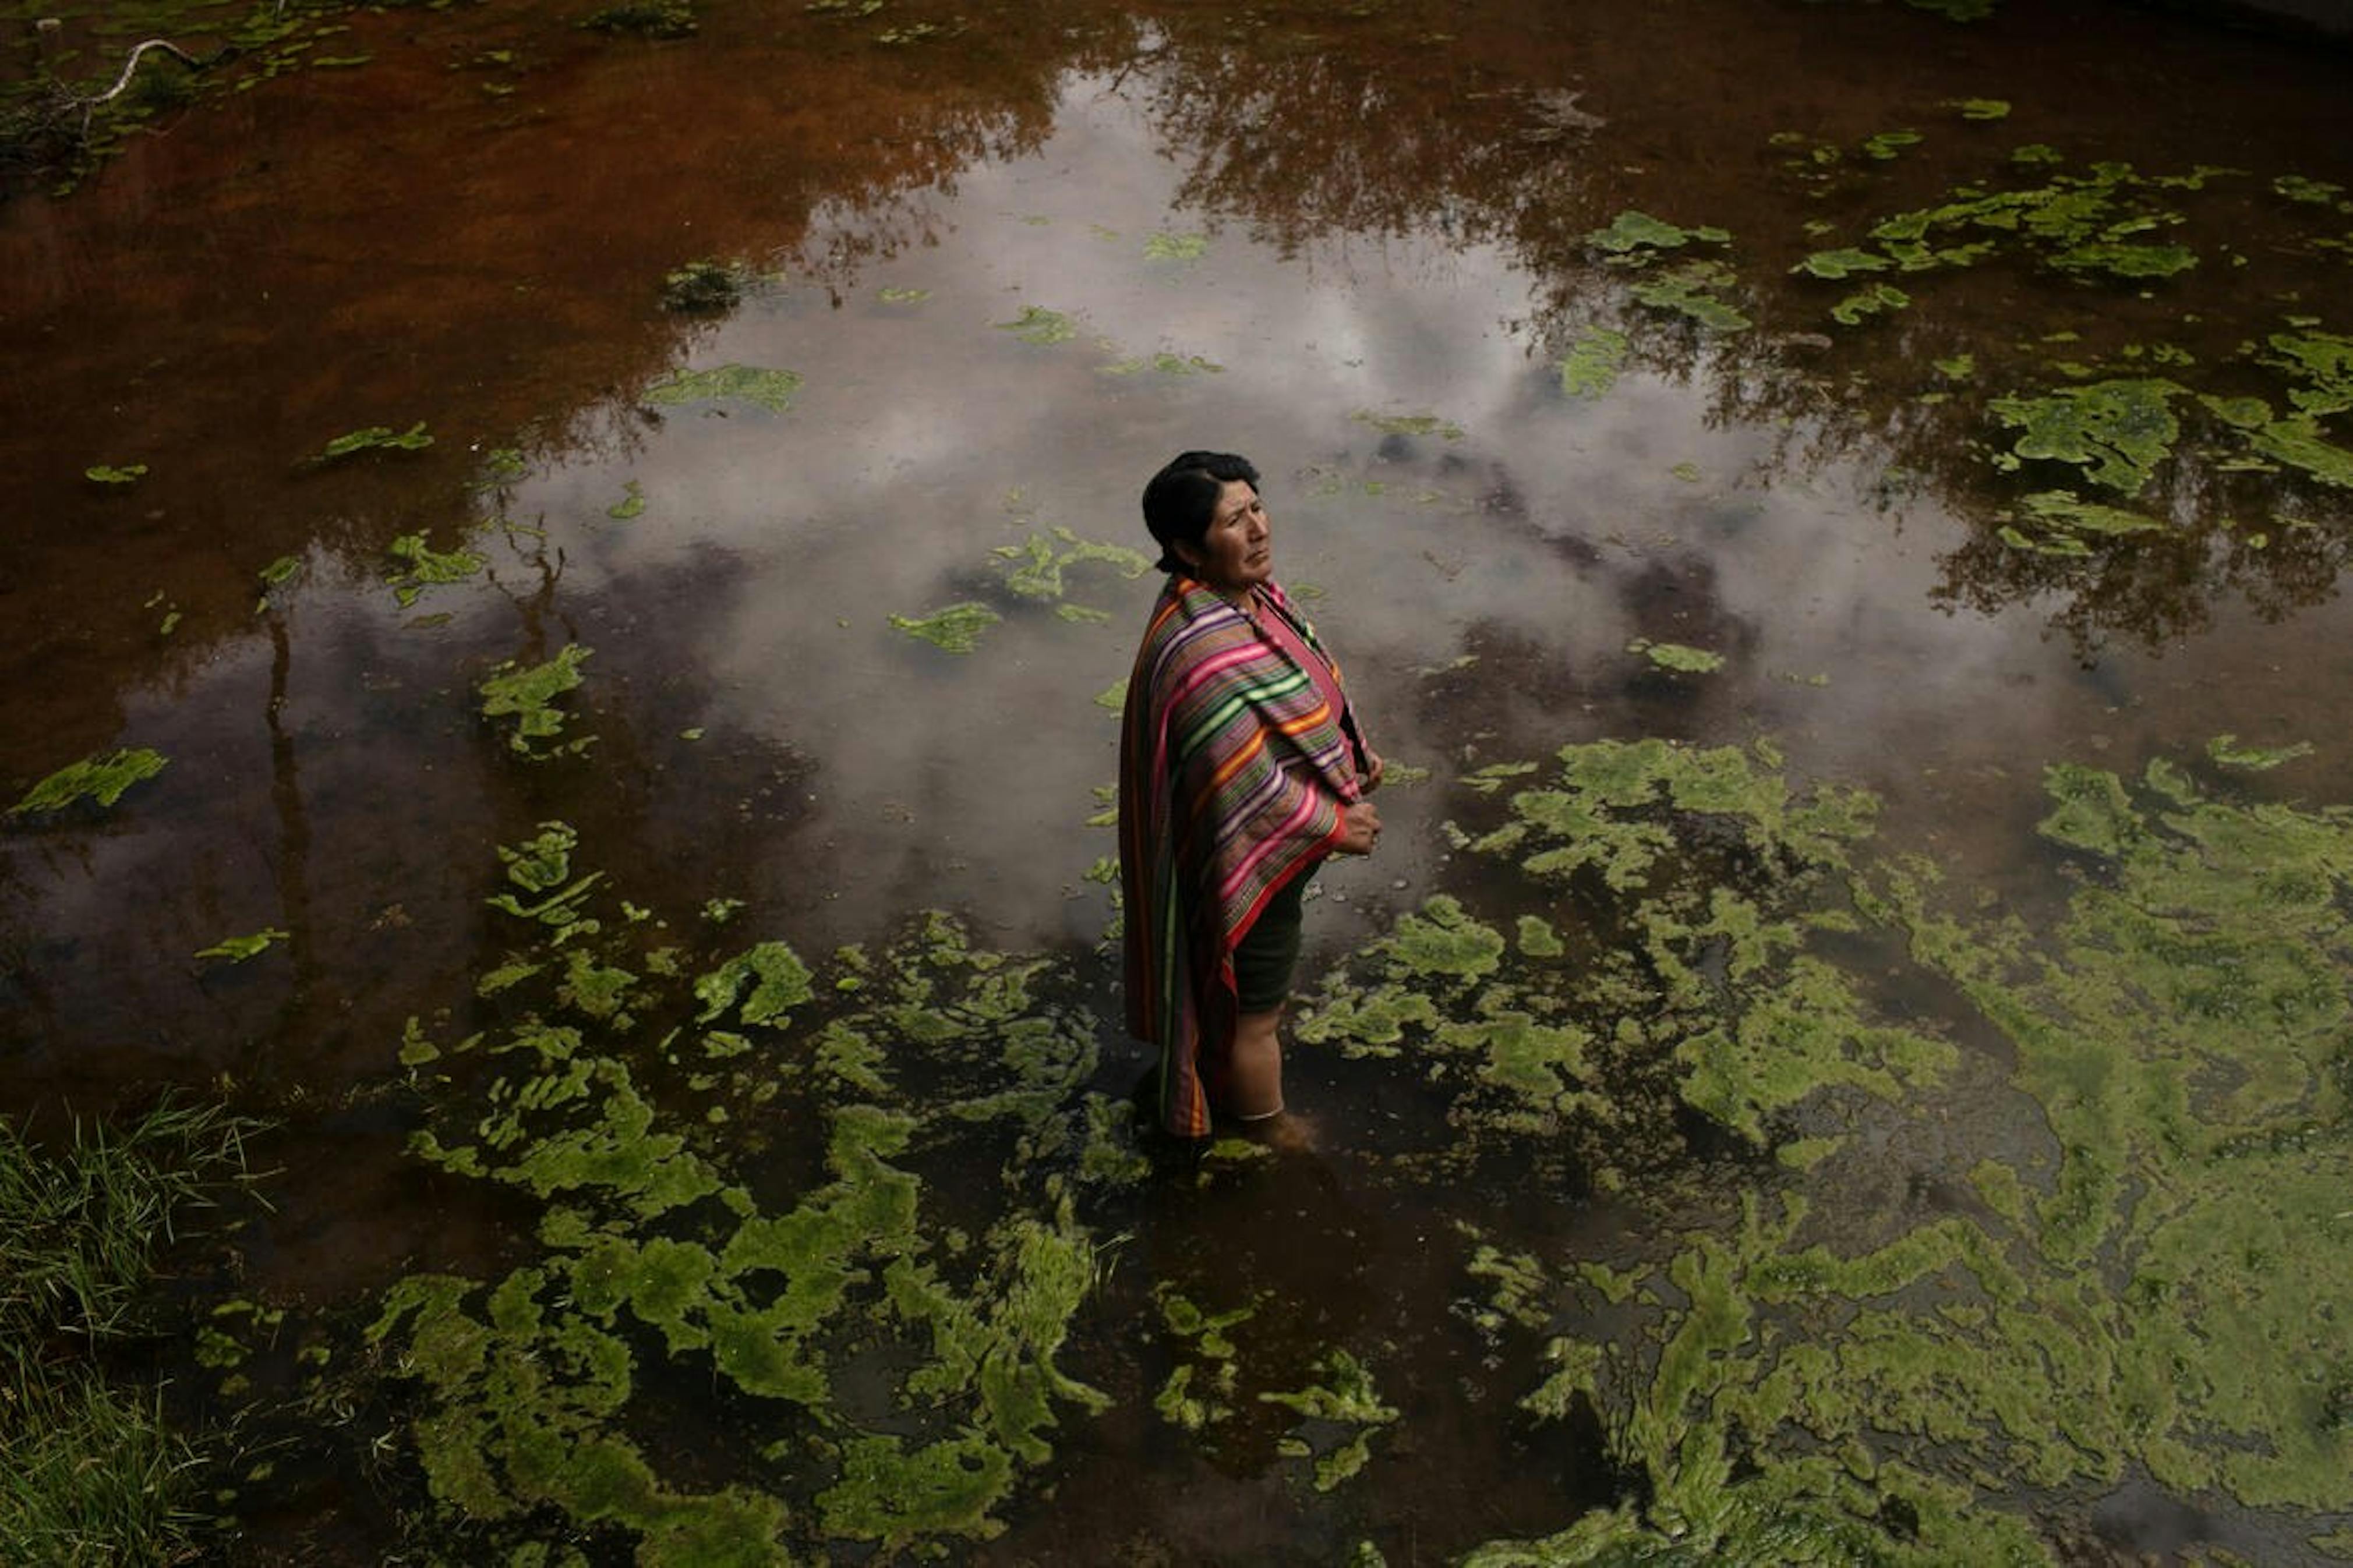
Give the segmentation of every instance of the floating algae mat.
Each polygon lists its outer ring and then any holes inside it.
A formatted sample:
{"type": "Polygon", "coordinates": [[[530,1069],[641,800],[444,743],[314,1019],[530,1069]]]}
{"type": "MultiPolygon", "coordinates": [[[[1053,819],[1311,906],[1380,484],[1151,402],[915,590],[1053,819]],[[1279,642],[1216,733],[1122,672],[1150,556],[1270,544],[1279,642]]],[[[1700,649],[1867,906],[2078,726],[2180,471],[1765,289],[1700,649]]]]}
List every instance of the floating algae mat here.
{"type": "Polygon", "coordinates": [[[2353,811],[2237,804],[2164,758],[2133,779],[2072,765],[2050,769],[2042,837],[2082,875],[2063,919],[2047,934],[1951,896],[1926,863],[1869,858],[1872,802],[1848,791],[1794,789],[1769,751],[1643,743],[1573,746],[1455,838],[1476,856],[1514,861],[1545,907],[1502,926],[1442,895],[1405,918],[1327,983],[1300,1033],[1358,1055],[1420,1064],[1464,1139],[1504,1155],[1523,1138],[1574,1147],[1591,1183],[1656,1208],[1664,1247],[1633,1263],[1515,1252],[1489,1237],[1466,1265],[1483,1324],[1529,1359],[1522,1410],[1542,1420],[1590,1416],[1632,1484],[1627,1500],[1538,1540],[1492,1542],[1469,1559],[1486,1567],[1592,1562],[2042,1562],[2051,1549],[2022,1509],[2029,1492],[2097,1495],[2140,1473],[2172,1493],[2311,1513],[2314,1536],[2353,1501],[2353,1370],[2337,1316],[2353,1279],[2344,1198],[2353,1172],[2353,1053],[2348,1047],[2353,811]],[[1952,1150],[1937,1086],[1968,1073],[2008,1076],[2010,1135],[1952,1150]],[[1753,1152],[1698,1180],[1683,1128],[1695,1110],[1753,1152]],[[1900,1010],[1886,1000],[1888,968],[1916,980],[1900,1010]],[[1965,1054],[1956,1041],[1992,1035],[2006,1053],[1965,1054]],[[1896,1193],[1875,1215],[1857,1194],[1896,1193]]]}
{"type": "Polygon", "coordinates": [[[1103,1396],[1058,1369],[1056,1353],[1097,1278],[1095,1241],[1072,1218],[1075,1181],[1052,1171],[1128,1172],[1088,1147],[1110,1124],[1082,1089],[1095,1063],[1095,1024],[1083,1010],[1052,999],[1046,962],[977,952],[945,917],[926,917],[885,952],[845,949],[814,968],[773,939],[723,951],[716,921],[678,931],[580,866],[575,831],[555,822],[502,854],[512,888],[492,902],[515,948],[480,984],[470,1031],[454,1039],[413,1019],[400,1058],[434,1111],[414,1151],[447,1173],[528,1194],[536,1240],[503,1277],[417,1274],[393,1286],[368,1333],[416,1395],[409,1433],[440,1531],[495,1556],[586,1539],[629,1542],[646,1563],[780,1563],[821,1538],[895,1547],[940,1537],[987,1538],[1024,1471],[1045,1461],[1063,1412],[1100,1407],[1103,1396]],[[1003,1188],[942,1202],[922,1170],[982,1142],[1003,1188]],[[718,1421],[743,1452],[723,1483],[677,1471],[673,1449],[718,1421]],[[765,1152],[777,1127],[821,1131],[822,1162],[797,1184],[777,1180],[765,1152]]]}

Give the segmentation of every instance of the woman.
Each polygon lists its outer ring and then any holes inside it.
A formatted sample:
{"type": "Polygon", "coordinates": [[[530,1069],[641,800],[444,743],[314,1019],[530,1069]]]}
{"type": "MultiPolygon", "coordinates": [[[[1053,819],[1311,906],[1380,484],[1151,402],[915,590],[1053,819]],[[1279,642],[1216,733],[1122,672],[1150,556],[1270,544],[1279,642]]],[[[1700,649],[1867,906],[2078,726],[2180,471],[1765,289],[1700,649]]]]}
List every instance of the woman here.
{"type": "Polygon", "coordinates": [[[1366,745],[1347,705],[1338,668],[1273,579],[1270,526],[1250,462],[1229,453],[1184,452],[1155,475],[1144,491],[1143,510],[1167,576],[1145,633],[1128,685],[1123,731],[1119,816],[1130,1030],[1159,1049],[1158,1118],[1167,1132],[1190,1139],[1208,1134],[1213,1114],[1256,1121],[1283,1110],[1279,1022],[1300,946],[1300,901],[1307,879],[1330,853],[1371,854],[1381,830],[1377,808],[1363,797],[1379,784],[1383,763],[1366,745]]]}

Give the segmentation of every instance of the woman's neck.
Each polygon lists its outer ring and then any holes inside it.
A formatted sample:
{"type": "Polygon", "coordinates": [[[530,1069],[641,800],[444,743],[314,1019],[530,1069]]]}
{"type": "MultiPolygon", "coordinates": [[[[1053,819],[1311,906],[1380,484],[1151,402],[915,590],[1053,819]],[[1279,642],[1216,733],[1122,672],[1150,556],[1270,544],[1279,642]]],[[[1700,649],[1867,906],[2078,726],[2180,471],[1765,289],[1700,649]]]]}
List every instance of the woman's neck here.
{"type": "Polygon", "coordinates": [[[1205,583],[1206,586],[1238,609],[1247,612],[1253,608],[1258,601],[1256,584],[1243,584],[1230,587],[1205,583]]]}

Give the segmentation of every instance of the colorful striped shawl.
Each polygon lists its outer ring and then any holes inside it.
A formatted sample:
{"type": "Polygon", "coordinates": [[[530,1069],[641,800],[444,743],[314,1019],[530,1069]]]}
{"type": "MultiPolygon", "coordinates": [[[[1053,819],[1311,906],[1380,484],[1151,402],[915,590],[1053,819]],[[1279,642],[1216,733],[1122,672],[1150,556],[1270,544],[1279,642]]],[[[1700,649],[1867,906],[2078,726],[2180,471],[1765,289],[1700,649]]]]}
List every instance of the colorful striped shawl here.
{"type": "MultiPolygon", "coordinates": [[[[1205,1136],[1239,1008],[1231,953],[1272,895],[1330,852],[1340,836],[1342,805],[1359,797],[1352,740],[1311,677],[1212,588],[1173,574],[1155,605],[1131,673],[1124,714],[1119,810],[1127,1005],[1131,1032],[1160,1048],[1159,1113],[1166,1130],[1179,1136],[1205,1136]]],[[[1280,588],[1268,583],[1264,597],[1338,677],[1338,669],[1280,588]]]]}

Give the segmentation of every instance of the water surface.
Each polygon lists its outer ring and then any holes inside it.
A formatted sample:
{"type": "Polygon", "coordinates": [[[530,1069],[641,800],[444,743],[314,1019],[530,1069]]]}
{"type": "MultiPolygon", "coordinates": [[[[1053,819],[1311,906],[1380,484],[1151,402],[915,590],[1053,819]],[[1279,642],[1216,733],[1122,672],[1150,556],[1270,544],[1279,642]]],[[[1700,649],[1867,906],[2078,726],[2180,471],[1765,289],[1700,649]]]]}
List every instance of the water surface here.
{"type": "MultiPolygon", "coordinates": [[[[4,1103],[18,1113],[124,1105],[176,1084],[279,1119],[272,1213],[236,1233],[240,1284],[346,1339],[400,1276],[445,1270],[490,1282],[533,1254],[522,1195],[420,1164],[410,1138],[480,1113],[480,1077],[422,1081],[399,1060],[408,1020],[443,1042],[513,1021],[478,983],[519,948],[499,854],[554,821],[700,964],[754,941],[882,952],[923,909],[952,910],[986,951],[1046,954],[1072,1062],[1063,1112],[1133,1081],[1106,935],[1115,691],[1155,581],[1110,556],[1067,560],[1059,597],[1024,597],[1021,552],[1141,545],[1141,480],[1182,447],[1240,448],[1264,468],[1282,580],[1307,600],[1400,783],[1379,858],[1330,868],[1310,912],[1311,977],[1443,894],[1501,923],[1541,907],[1582,954],[1614,937],[1589,889],[1548,902],[1464,846],[1503,806],[1460,781],[1576,743],[1765,744],[1790,782],[1867,790],[1881,802],[1874,854],[1934,862],[1961,901],[2050,931],[2091,876],[2041,836],[2046,768],[2193,765],[2233,803],[2346,801],[2345,489],[2290,467],[2247,472],[2196,395],[2285,399],[2273,334],[2353,332],[2353,115],[2338,53],[2111,6],[2009,6],[1966,25],[1918,7],[1852,5],[947,10],[890,5],[706,11],[692,38],[649,44],[515,10],[355,14],[330,48],[367,59],[196,102],[60,198],[25,194],[0,213],[15,524],[0,546],[0,776],[14,795],[79,756],[137,745],[172,761],[114,808],[12,822],[0,842],[4,1103]],[[2069,272],[2024,245],[1968,266],[1831,282],[1790,268],[1894,214],[2124,163],[2148,179],[2119,241],[2179,240],[2197,265],[2166,279],[2069,272]],[[2128,493],[2015,448],[1989,401],[2156,374],[2180,378],[2179,452],[2128,493]],[[583,752],[528,761],[480,711],[480,681],[587,647],[560,738],[583,752]],[[2152,530],[2064,556],[2004,541],[2027,496],[2060,489],[2144,515],[2152,530]],[[1720,256],[1746,330],[1719,331],[1633,293],[1690,256],[1720,256]],[[1638,269],[1596,237],[1626,211],[1722,232],[1638,269]],[[666,377],[733,365],[793,373],[789,398],[663,398],[666,377]],[[741,299],[707,315],[664,310],[664,275],[698,259],[739,268],[741,299]],[[1001,616],[959,656],[894,626],[965,602],[1001,616]],[[480,569],[403,594],[393,544],[414,534],[480,569]],[[1565,385],[1561,362],[1598,330],[1627,340],[1608,387],[1565,385]],[[317,461],[338,435],[424,422],[433,445],[317,461]],[[2218,737],[2316,751],[2267,773],[2212,762],[2218,737]],[[1868,281],[1900,284],[1909,307],[1844,325],[1831,308],[1868,281]],[[265,928],[287,935],[241,964],[191,955],[265,928]],[[1658,645],[1721,656],[1705,674],[1661,667],[1658,645]]],[[[1065,1366],[1111,1404],[1058,1404],[1054,1447],[994,1509],[996,1560],[1335,1561],[1367,1541],[1394,1563],[1552,1531],[1650,1487],[1593,1410],[1548,1423],[1519,1411],[1547,1336],[1599,1331],[1557,1281],[1549,1326],[1486,1327],[1479,1236],[1556,1270],[1661,1263],[1743,1190],[1785,1190],[1768,1147],[1844,1125],[1852,1159],[1810,1189],[1816,1237],[1866,1248],[1989,1158],[2053,1176],[2052,1135],[2003,1035],[1934,973],[1879,974],[1872,1005],[1957,1040],[1961,1063],[1896,1125],[1828,1095],[1754,1147],[1690,1114],[1681,1178],[1602,1184],[1573,1137],[1475,1131],[1442,1070],[1303,1047],[1292,1076],[1325,1152],[1121,1184],[1021,1152],[1003,1127],[926,1144],[941,1204],[1042,1214],[1067,1190],[1108,1274],[1072,1320],[1065,1366]],[[1319,1491],[1279,1446],[1297,1423],[1251,1394],[1302,1386],[1336,1346],[1371,1364],[1391,1406],[1363,1475],[1319,1491]],[[1194,1434],[1153,1408],[1182,1352],[1166,1292],[1254,1310],[1238,1416],[1194,1434]]],[[[2137,1466],[2041,1478],[1973,1459],[1955,1472],[2057,1552],[2209,1551],[2315,1561],[2346,1500],[2161,1486],[2137,1466]]],[[[938,1435],[893,1409],[889,1351],[837,1345],[848,1426],[691,1394],[699,1363],[643,1374],[683,1440],[673,1487],[766,1486],[793,1500],[797,1550],[828,1549],[810,1509],[853,1430],[938,1435]]],[[[350,1486],[361,1436],[406,1433],[417,1394],[369,1386],[369,1429],[249,1503],[256,1561],[367,1555],[427,1494],[412,1458],[369,1496],[350,1486]]],[[[799,1120],[741,1101],[695,1147],[782,1205],[823,1182],[825,1081],[784,1068],[799,1120]]],[[[1903,967],[1904,941],[1857,936],[1853,973],[1903,967]]],[[[889,1048],[909,1092],[937,1069],[913,1040],[889,1048]]]]}

